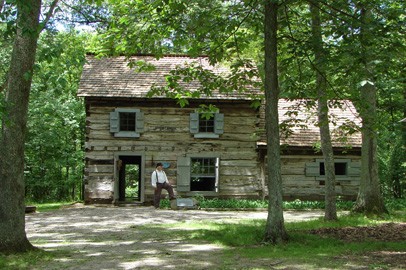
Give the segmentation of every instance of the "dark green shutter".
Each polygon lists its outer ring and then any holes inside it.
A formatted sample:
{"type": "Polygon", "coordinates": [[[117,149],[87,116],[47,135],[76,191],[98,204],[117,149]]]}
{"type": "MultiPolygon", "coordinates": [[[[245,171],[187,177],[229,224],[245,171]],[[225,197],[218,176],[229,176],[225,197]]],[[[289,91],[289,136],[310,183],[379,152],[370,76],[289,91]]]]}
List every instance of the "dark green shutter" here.
{"type": "Polygon", "coordinates": [[[306,163],[306,173],[305,171],[306,176],[320,176],[320,163],[318,162],[310,162],[306,163]]]}
{"type": "Polygon", "coordinates": [[[215,122],[215,126],[214,133],[217,134],[223,134],[224,132],[224,114],[218,113],[216,113],[214,118],[215,122]]]}
{"type": "Polygon", "coordinates": [[[119,112],[115,111],[114,112],[110,112],[110,132],[114,133],[119,132],[119,112]]]}
{"type": "Polygon", "coordinates": [[[199,132],[199,113],[190,113],[190,133],[195,134],[199,132]]]}
{"type": "Polygon", "coordinates": [[[135,132],[138,133],[142,133],[144,130],[144,113],[140,111],[139,111],[137,112],[136,113],[136,128],[135,132]]]}
{"type": "Polygon", "coordinates": [[[178,157],[177,162],[177,191],[186,192],[186,191],[190,191],[190,158],[188,157],[178,157]]]}
{"type": "Polygon", "coordinates": [[[359,162],[348,162],[348,176],[360,176],[361,172],[361,163],[359,162]]]}

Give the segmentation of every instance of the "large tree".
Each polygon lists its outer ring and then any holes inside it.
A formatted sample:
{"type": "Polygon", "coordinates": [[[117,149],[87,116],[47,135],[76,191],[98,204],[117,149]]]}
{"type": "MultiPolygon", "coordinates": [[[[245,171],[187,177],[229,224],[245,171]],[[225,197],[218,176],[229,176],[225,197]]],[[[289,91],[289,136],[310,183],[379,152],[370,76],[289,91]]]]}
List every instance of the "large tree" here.
{"type": "Polygon", "coordinates": [[[377,89],[375,85],[375,76],[373,62],[375,57],[372,52],[373,34],[373,15],[371,10],[371,6],[367,3],[358,3],[358,7],[360,11],[360,29],[359,42],[361,51],[360,58],[362,62],[363,69],[360,73],[362,80],[360,83],[360,93],[361,105],[360,113],[362,120],[362,150],[361,163],[362,161],[360,186],[358,196],[353,211],[368,214],[380,214],[387,213],[380,186],[378,170],[377,151],[377,89]]]}
{"type": "Polygon", "coordinates": [[[281,171],[280,148],[279,125],[278,108],[279,94],[278,71],[278,49],[277,51],[278,39],[277,35],[278,29],[278,17],[279,1],[273,0],[266,0],[264,6],[265,15],[264,18],[264,30],[265,72],[264,86],[265,94],[265,114],[267,142],[268,188],[269,203],[268,210],[268,216],[266,225],[265,240],[274,243],[282,242],[288,240],[288,236],[285,229],[283,214],[282,186],[281,171]]]}
{"type": "MultiPolygon", "coordinates": [[[[24,251],[34,248],[26,237],[25,228],[25,207],[24,196],[25,192],[24,177],[24,147],[27,123],[28,105],[38,40],[42,27],[40,26],[41,0],[19,0],[15,2],[17,14],[16,29],[14,40],[12,53],[5,92],[5,104],[0,141],[0,193],[0,252],[17,252],[24,251]]],[[[54,0],[50,7],[48,15],[53,13],[58,0],[54,0]]],[[[50,18],[47,15],[46,20],[50,18]]]]}
{"type": "Polygon", "coordinates": [[[324,165],[326,178],[325,183],[325,214],[324,216],[325,220],[337,220],[335,185],[335,175],[334,154],[331,139],[328,114],[329,110],[328,106],[327,79],[326,65],[327,61],[326,51],[323,45],[322,30],[321,31],[320,7],[315,3],[309,3],[312,22],[312,45],[314,57],[314,68],[316,72],[316,85],[318,105],[318,123],[320,131],[321,147],[324,159],[324,165]]]}

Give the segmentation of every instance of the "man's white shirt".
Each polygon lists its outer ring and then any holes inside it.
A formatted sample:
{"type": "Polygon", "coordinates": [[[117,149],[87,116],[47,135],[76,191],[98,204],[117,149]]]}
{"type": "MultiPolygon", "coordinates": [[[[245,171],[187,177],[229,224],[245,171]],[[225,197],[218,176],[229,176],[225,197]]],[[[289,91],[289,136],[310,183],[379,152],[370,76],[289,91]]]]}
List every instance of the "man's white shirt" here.
{"type": "Polygon", "coordinates": [[[151,183],[153,187],[156,187],[156,183],[163,183],[168,182],[167,176],[166,175],[164,171],[155,170],[152,174],[151,177],[151,183]]]}

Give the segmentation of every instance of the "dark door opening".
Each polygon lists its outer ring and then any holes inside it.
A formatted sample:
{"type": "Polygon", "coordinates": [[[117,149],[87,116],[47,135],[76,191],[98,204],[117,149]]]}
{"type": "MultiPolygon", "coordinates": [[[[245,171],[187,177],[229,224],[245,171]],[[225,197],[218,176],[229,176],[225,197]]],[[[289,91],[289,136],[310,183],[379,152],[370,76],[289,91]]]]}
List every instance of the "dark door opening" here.
{"type": "Polygon", "coordinates": [[[126,156],[124,155],[119,157],[119,201],[124,202],[137,201],[141,201],[141,167],[142,169],[141,163],[142,159],[141,156],[126,156]]]}

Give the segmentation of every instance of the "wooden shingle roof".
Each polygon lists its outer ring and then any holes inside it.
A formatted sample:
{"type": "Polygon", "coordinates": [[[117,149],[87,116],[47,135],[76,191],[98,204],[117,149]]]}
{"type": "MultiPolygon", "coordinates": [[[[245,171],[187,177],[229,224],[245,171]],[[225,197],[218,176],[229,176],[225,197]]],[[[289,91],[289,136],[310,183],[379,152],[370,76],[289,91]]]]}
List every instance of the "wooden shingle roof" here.
{"type": "MultiPolygon", "coordinates": [[[[153,85],[159,87],[166,86],[167,82],[165,76],[178,66],[183,67],[193,64],[198,65],[207,70],[209,70],[218,75],[224,76],[229,73],[228,68],[210,65],[207,57],[192,58],[187,56],[167,56],[157,59],[152,56],[133,56],[128,59],[122,56],[116,57],[103,58],[99,59],[93,56],[87,56],[87,62],[84,66],[78,92],[78,96],[85,97],[116,97],[145,98],[153,85]],[[140,71],[129,65],[129,61],[134,62],[142,61],[149,65],[155,66],[154,70],[146,71],[140,71]]],[[[236,93],[219,93],[215,91],[211,96],[201,96],[208,99],[236,99],[249,100],[249,96],[236,93]]],[[[180,82],[185,90],[194,91],[201,85],[196,81],[192,81],[187,83],[180,82]]],[[[165,96],[153,96],[153,98],[162,98],[165,96]]]]}
{"type": "MultiPolygon", "coordinates": [[[[279,111],[280,137],[281,145],[286,145],[300,147],[317,146],[320,142],[320,132],[317,123],[317,108],[314,100],[297,99],[295,100],[280,99],[278,105],[279,111]],[[309,106],[309,103],[313,103],[313,106],[309,106]]],[[[330,102],[329,111],[329,116],[330,122],[329,126],[332,137],[332,141],[333,147],[362,147],[361,134],[359,130],[361,122],[356,109],[351,101],[345,100],[330,102]]],[[[257,145],[266,145],[266,139],[264,133],[257,145]]],[[[261,117],[264,123],[264,113],[261,117]]]]}

